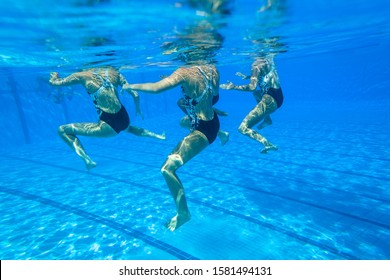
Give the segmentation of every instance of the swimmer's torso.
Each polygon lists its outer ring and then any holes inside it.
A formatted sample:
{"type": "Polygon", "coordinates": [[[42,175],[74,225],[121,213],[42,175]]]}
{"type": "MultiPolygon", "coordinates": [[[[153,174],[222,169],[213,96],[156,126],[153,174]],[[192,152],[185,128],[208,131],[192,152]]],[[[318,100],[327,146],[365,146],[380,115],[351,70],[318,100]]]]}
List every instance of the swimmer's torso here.
{"type": "Polygon", "coordinates": [[[213,65],[204,65],[200,66],[196,66],[188,68],[181,68],[176,71],[175,74],[185,80],[182,84],[183,90],[185,96],[192,100],[196,100],[197,104],[194,108],[194,113],[202,120],[211,120],[214,116],[214,112],[212,106],[212,100],[214,95],[218,95],[219,85],[219,73],[213,65]]]}
{"type": "Polygon", "coordinates": [[[94,69],[90,69],[84,72],[82,72],[84,77],[84,85],[88,93],[91,97],[94,103],[96,108],[108,113],[115,113],[119,111],[121,107],[121,104],[118,95],[117,87],[122,85],[122,78],[119,73],[115,70],[111,68],[98,68],[94,69]]]}
{"type": "Polygon", "coordinates": [[[280,85],[278,74],[275,66],[272,60],[266,59],[260,59],[253,64],[252,69],[252,75],[251,79],[253,78],[257,79],[258,89],[252,93],[258,102],[259,102],[264,94],[268,92],[270,88],[279,89],[280,85]]]}

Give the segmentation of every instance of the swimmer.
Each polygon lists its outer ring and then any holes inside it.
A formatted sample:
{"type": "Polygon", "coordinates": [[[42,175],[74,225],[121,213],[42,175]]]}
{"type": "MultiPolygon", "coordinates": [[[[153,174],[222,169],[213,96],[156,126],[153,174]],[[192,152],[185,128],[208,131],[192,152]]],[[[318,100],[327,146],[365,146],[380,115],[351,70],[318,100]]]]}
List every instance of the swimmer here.
{"type": "MultiPolygon", "coordinates": [[[[49,83],[54,86],[69,86],[78,84],[83,86],[92,100],[98,113],[99,119],[97,123],[74,123],[61,125],[58,130],[59,135],[63,140],[85,163],[87,170],[94,168],[96,164],[89,156],[86,152],[81,142],[77,136],[100,137],[110,137],[118,135],[122,130],[138,136],[150,137],[162,140],[166,139],[164,134],[158,134],[142,128],[130,125],[130,120],[127,112],[125,108],[121,103],[118,97],[117,86],[124,87],[127,83],[126,78],[112,67],[102,67],[100,68],[92,68],[82,71],[74,73],[64,78],[60,78],[58,72],[51,72],[49,83]]],[[[141,111],[138,93],[132,90],[128,89],[128,93],[133,97],[136,108],[136,114],[143,116],[141,111]]]]}
{"type": "Polygon", "coordinates": [[[168,186],[175,203],[177,212],[175,216],[165,224],[169,230],[174,231],[190,220],[191,216],[189,211],[183,186],[176,172],[181,167],[207,147],[214,142],[217,137],[220,126],[219,118],[213,108],[213,98],[219,94],[219,74],[215,66],[208,64],[199,64],[199,65],[187,67],[180,67],[169,76],[155,83],[133,84],[124,86],[125,89],[129,89],[143,91],[151,93],[158,93],[178,86],[182,86],[184,96],[183,105],[189,118],[190,124],[190,132],[173,150],[163,165],[161,169],[162,174],[168,186]]]}
{"type": "Polygon", "coordinates": [[[252,92],[257,104],[244,119],[239,127],[239,132],[261,143],[264,147],[261,151],[261,153],[266,153],[270,151],[274,151],[278,149],[278,147],[270,142],[253,128],[256,124],[260,124],[256,127],[260,130],[272,124],[271,114],[281,107],[284,98],[280,84],[278,75],[273,58],[272,56],[258,58],[252,65],[251,71],[252,73],[250,77],[239,72],[235,74],[244,79],[250,79],[250,84],[237,86],[230,82],[226,84],[221,84],[220,87],[227,90],[235,90],[252,92]]]}

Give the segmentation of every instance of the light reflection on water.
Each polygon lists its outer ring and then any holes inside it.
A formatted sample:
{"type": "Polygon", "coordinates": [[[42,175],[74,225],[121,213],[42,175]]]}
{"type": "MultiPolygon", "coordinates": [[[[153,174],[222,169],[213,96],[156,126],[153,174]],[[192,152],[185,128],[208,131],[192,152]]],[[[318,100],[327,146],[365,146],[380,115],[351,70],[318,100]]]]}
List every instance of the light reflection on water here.
{"type": "Polygon", "coordinates": [[[227,6],[229,13],[223,14],[198,13],[205,7],[192,7],[183,1],[151,1],[146,10],[143,3],[136,1],[104,1],[100,3],[80,1],[71,1],[61,4],[53,4],[46,1],[15,1],[5,6],[2,11],[0,36],[3,46],[0,62],[5,66],[33,66],[81,68],[92,65],[110,65],[120,67],[150,67],[170,65],[174,68],[182,63],[177,58],[190,49],[196,48],[212,55],[219,65],[233,65],[252,60],[251,56],[271,52],[282,53],[288,57],[299,56],[372,45],[390,34],[390,28],[381,9],[381,1],[365,4],[360,1],[354,2],[345,13],[337,12],[348,6],[346,3],[325,3],[321,1],[282,1],[273,9],[260,13],[258,9],[258,1],[236,1],[227,6]]]}

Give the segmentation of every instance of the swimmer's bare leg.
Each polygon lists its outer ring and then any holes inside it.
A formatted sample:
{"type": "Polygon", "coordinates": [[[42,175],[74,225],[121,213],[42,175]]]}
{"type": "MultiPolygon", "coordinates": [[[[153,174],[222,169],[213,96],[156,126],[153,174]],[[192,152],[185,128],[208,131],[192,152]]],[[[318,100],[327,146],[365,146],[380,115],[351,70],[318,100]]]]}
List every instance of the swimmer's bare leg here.
{"type": "Polygon", "coordinates": [[[245,118],[242,122],[239,127],[239,132],[259,142],[264,145],[264,147],[261,151],[261,153],[266,153],[269,151],[275,151],[279,148],[270,142],[258,132],[252,129],[253,126],[264,118],[264,113],[267,109],[264,103],[260,102],[245,118]]]}
{"type": "Polygon", "coordinates": [[[257,127],[257,129],[261,130],[262,129],[270,125],[272,125],[272,120],[270,116],[271,115],[269,115],[265,117],[262,123],[260,123],[257,127]]]}
{"type": "Polygon", "coordinates": [[[80,141],[76,135],[92,137],[111,137],[117,135],[117,134],[109,125],[102,121],[99,121],[99,123],[76,123],[64,125],[60,126],[58,130],[59,135],[64,141],[69,146],[74,150],[79,157],[85,162],[87,170],[94,168],[97,164],[89,157],[80,141]]]}
{"type": "Polygon", "coordinates": [[[154,139],[164,140],[166,139],[165,132],[161,133],[163,134],[158,134],[143,128],[130,125],[127,130],[127,132],[131,133],[137,136],[147,137],[156,138],[154,139]]]}
{"type": "Polygon", "coordinates": [[[180,126],[187,129],[190,129],[191,125],[191,122],[188,116],[183,116],[185,117],[181,118],[180,122],[180,126]]]}
{"type": "Polygon", "coordinates": [[[183,165],[209,145],[207,138],[201,133],[197,131],[193,131],[179,143],[170,155],[162,167],[161,172],[168,186],[176,206],[177,214],[169,221],[165,225],[171,232],[177,229],[185,223],[189,221],[191,218],[187,203],[183,186],[180,180],[176,174],[177,169],[183,165]]]}
{"type": "Polygon", "coordinates": [[[187,111],[185,107],[186,107],[185,104],[185,100],[184,98],[180,98],[177,102],[177,104],[180,109],[183,113],[187,114],[187,111]]]}
{"type": "Polygon", "coordinates": [[[261,151],[261,153],[266,153],[269,151],[274,151],[278,150],[278,147],[270,142],[264,137],[260,134],[251,128],[247,126],[247,122],[246,124],[244,119],[244,122],[240,125],[239,130],[239,132],[263,144],[265,146],[264,147],[261,151]]]}
{"type": "Polygon", "coordinates": [[[87,132],[91,126],[95,126],[97,124],[83,123],[72,123],[74,124],[61,125],[58,129],[58,133],[61,138],[72,150],[76,152],[76,153],[84,162],[88,171],[96,166],[96,164],[88,155],[85,150],[81,142],[76,135],[81,134],[85,134],[82,132],[87,132]]]}
{"type": "Polygon", "coordinates": [[[191,216],[188,207],[185,195],[183,186],[180,180],[176,174],[176,170],[184,164],[183,160],[179,154],[170,154],[167,160],[162,167],[161,171],[168,186],[175,203],[177,211],[177,214],[169,221],[165,225],[169,230],[174,231],[186,222],[190,220],[191,216]]]}

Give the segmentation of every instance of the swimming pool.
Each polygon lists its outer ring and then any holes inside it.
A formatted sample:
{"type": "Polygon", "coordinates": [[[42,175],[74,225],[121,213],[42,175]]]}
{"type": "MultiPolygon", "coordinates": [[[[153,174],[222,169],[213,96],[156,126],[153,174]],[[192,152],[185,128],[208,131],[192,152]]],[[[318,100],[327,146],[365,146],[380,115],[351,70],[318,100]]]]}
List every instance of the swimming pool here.
{"type": "Polygon", "coordinates": [[[94,121],[96,117],[93,106],[82,88],[62,89],[77,94],[59,100],[52,97],[53,89],[44,82],[51,70],[67,73],[90,64],[122,66],[121,72],[132,82],[155,81],[181,64],[160,47],[168,40],[175,48],[188,48],[188,34],[195,32],[192,25],[209,18],[200,9],[189,7],[179,1],[152,1],[148,10],[133,2],[129,5],[124,1],[71,1],[68,5],[50,7],[46,1],[18,1],[3,10],[2,24],[1,91],[0,209],[0,259],[64,259],[163,260],[192,259],[213,260],[304,259],[390,259],[390,175],[389,59],[388,55],[390,27],[386,18],[389,5],[384,1],[345,1],[341,3],[314,1],[281,1],[277,9],[260,13],[258,1],[236,1],[230,4],[231,13],[217,19],[216,26],[223,39],[215,55],[223,84],[228,80],[240,82],[235,72],[249,72],[253,56],[261,48],[279,53],[276,60],[286,102],[273,116],[273,125],[264,129],[264,135],[279,146],[279,151],[263,155],[258,144],[236,131],[241,121],[255,104],[252,96],[223,90],[217,107],[229,112],[229,116],[220,118],[222,128],[230,132],[230,140],[224,147],[217,141],[178,171],[185,189],[193,219],[175,232],[169,231],[162,225],[176,213],[173,202],[160,171],[161,166],[173,148],[188,132],[178,126],[182,114],[175,104],[181,93],[175,89],[157,96],[141,94],[145,119],[136,118],[130,97],[122,96],[123,103],[130,110],[132,122],[157,132],[165,131],[168,139],[161,141],[122,133],[114,138],[82,138],[83,144],[99,165],[89,172],[77,157],[57,136],[57,127],[65,122],[94,121]],[[250,39],[273,38],[278,44],[259,44],[250,39]],[[26,6],[38,4],[45,8],[28,13],[26,6]]]}

